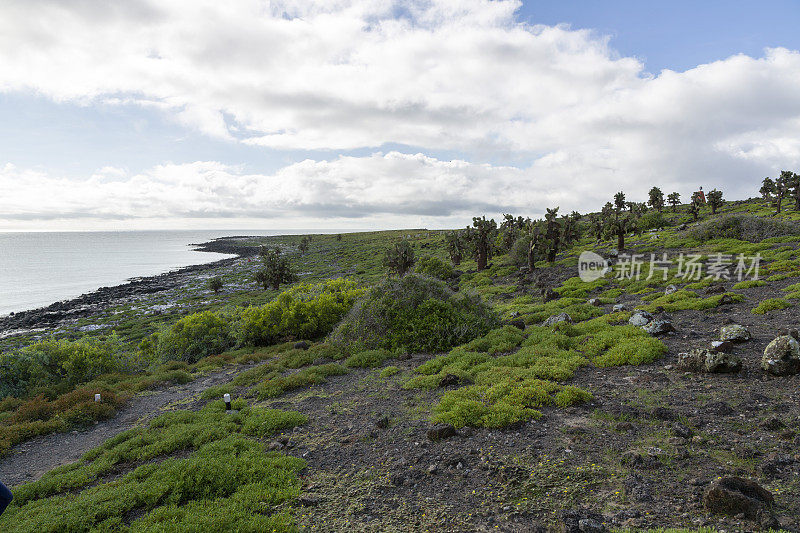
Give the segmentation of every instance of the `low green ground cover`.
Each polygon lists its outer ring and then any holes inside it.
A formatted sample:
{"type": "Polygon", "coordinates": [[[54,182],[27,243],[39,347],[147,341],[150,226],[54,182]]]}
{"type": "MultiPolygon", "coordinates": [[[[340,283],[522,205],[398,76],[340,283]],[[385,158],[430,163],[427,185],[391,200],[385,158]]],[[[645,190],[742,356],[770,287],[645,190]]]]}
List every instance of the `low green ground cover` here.
{"type": "Polygon", "coordinates": [[[291,504],[301,491],[297,473],[306,466],[303,460],[264,450],[264,444],[250,437],[262,438],[307,422],[301,413],[249,407],[236,400],[234,407],[240,410],[234,414],[226,413],[223,402],[213,402],[198,412],[176,411],[155,418],[148,427],[124,432],[84,455],[81,461],[48,472],[38,481],[15,488],[15,500],[0,519],[0,530],[11,533],[34,533],[77,531],[167,531],[174,532],[207,531],[294,531],[291,504]],[[124,473],[120,478],[115,474],[121,469],[124,473]]]}
{"type": "Polygon", "coordinates": [[[559,324],[551,328],[529,327],[523,332],[515,332],[509,327],[492,331],[484,337],[453,349],[447,354],[432,359],[416,368],[417,375],[405,383],[405,388],[436,388],[447,376],[455,376],[464,386],[445,393],[433,410],[433,421],[450,423],[457,427],[465,426],[502,427],[540,416],[539,408],[549,405],[563,407],[591,399],[591,393],[564,383],[582,366],[611,366],[649,363],[660,357],[667,349],[662,343],[646,334],[641,328],[614,324],[627,318],[629,313],[614,313],[577,324],[559,324]]]}

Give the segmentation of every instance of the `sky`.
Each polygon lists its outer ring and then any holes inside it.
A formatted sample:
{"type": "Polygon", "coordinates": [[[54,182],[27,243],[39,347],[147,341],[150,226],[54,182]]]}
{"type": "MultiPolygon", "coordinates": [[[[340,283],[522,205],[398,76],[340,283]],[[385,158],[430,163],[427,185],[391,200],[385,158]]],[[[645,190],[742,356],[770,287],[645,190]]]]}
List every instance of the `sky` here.
{"type": "Polygon", "coordinates": [[[699,186],[720,188],[730,200],[754,196],[763,177],[800,168],[800,1],[598,1],[426,0],[422,1],[294,0],[129,0],[117,4],[92,0],[7,0],[0,4],[0,231],[145,229],[444,228],[465,226],[474,215],[511,213],[535,217],[554,205],[566,212],[596,210],[619,190],[642,202],[653,185],[688,196],[699,186]]]}

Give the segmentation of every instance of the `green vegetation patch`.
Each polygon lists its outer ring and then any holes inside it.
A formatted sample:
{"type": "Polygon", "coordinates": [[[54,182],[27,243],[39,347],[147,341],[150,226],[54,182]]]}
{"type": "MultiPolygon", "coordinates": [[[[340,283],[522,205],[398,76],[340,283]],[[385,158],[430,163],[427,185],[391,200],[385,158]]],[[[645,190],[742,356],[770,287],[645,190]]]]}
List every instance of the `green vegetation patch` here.
{"type": "Polygon", "coordinates": [[[487,353],[498,336],[496,330],[482,338],[453,349],[448,354],[436,357],[419,366],[416,370],[417,375],[403,384],[407,388],[436,388],[447,376],[455,376],[462,387],[445,393],[433,410],[433,420],[450,423],[458,427],[465,426],[501,427],[540,416],[539,407],[550,405],[562,407],[590,400],[591,394],[579,388],[561,384],[573,376],[578,368],[591,364],[598,366],[651,363],[667,351],[665,345],[639,328],[627,325],[614,325],[613,322],[626,319],[628,313],[615,313],[578,324],[559,324],[551,328],[531,327],[526,330],[527,336],[516,351],[498,357],[487,353]]]}
{"type": "Polygon", "coordinates": [[[400,279],[387,279],[373,288],[359,301],[331,335],[330,341],[338,345],[347,346],[351,349],[378,349],[403,350],[411,352],[442,351],[471,340],[488,332],[498,324],[498,317],[480,298],[463,292],[455,293],[441,281],[416,274],[409,274],[400,279]]]}
{"type": "Polygon", "coordinates": [[[84,455],[81,461],[51,471],[36,482],[16,487],[14,501],[0,519],[0,530],[10,532],[53,532],[94,530],[131,532],[161,530],[172,531],[294,531],[290,504],[300,493],[300,483],[296,475],[305,465],[304,460],[264,451],[263,443],[247,438],[244,433],[266,436],[302,423],[306,420],[300,413],[251,408],[237,401],[238,414],[226,414],[223,402],[213,402],[199,412],[177,411],[154,418],[149,427],[124,432],[84,455]],[[105,479],[120,470],[130,470],[119,478],[105,479]],[[187,458],[180,458],[174,454],[182,450],[191,450],[187,458]]]}
{"type": "Polygon", "coordinates": [[[302,284],[280,294],[274,301],[259,307],[251,307],[242,311],[236,334],[240,345],[269,345],[287,337],[318,339],[327,335],[350,309],[355,301],[365,292],[352,281],[340,278],[315,284],[302,284]]]}
{"type": "Polygon", "coordinates": [[[715,308],[719,306],[723,298],[728,299],[732,302],[738,302],[742,301],[746,298],[740,294],[728,293],[716,295],[705,298],[700,297],[696,292],[683,289],[668,295],[663,295],[657,298],[651,300],[649,305],[641,306],[642,309],[652,312],[658,307],[662,307],[665,311],[670,312],[686,310],[705,310],[715,308]]]}
{"type": "Polygon", "coordinates": [[[769,238],[796,235],[800,232],[800,224],[783,220],[761,217],[745,214],[730,214],[713,217],[696,225],[687,232],[689,236],[704,242],[712,239],[723,238],[728,238],[757,243],[769,238]]]}
{"type": "Polygon", "coordinates": [[[387,360],[394,357],[395,353],[382,349],[378,349],[374,350],[367,350],[359,352],[347,358],[344,364],[350,368],[375,368],[380,366],[387,360]]]}
{"type": "Polygon", "coordinates": [[[751,312],[753,314],[765,314],[771,311],[780,310],[785,309],[792,306],[792,304],[784,299],[780,298],[772,298],[770,299],[766,299],[759,303],[759,305],[752,309],[751,312]]]}
{"type": "Polygon", "coordinates": [[[751,288],[758,287],[766,285],[766,283],[764,280],[756,279],[749,280],[745,280],[735,284],[732,289],[739,290],[751,288]]]}
{"type": "Polygon", "coordinates": [[[346,368],[336,363],[325,364],[307,367],[302,369],[297,372],[285,375],[274,375],[255,387],[255,391],[258,395],[259,399],[273,398],[279,396],[285,392],[312,385],[324,383],[328,376],[342,375],[348,372],[346,368]]]}

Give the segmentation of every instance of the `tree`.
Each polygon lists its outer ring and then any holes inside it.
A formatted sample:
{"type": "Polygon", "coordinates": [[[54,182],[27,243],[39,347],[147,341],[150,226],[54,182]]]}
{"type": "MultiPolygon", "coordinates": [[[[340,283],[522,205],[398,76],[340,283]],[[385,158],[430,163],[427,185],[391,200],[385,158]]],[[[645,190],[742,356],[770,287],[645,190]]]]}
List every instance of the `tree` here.
{"type": "Polygon", "coordinates": [[[301,240],[299,244],[299,249],[301,253],[305,253],[308,249],[311,240],[308,236],[304,236],[301,240]]]}
{"type": "Polygon", "coordinates": [[[485,269],[492,253],[492,241],[497,232],[497,225],[494,219],[487,220],[484,215],[483,217],[473,217],[473,228],[467,227],[466,237],[472,245],[477,265],[477,270],[481,271],[485,269]]]}
{"type": "Polygon", "coordinates": [[[795,209],[800,211],[800,176],[796,173],[792,173],[792,176],[788,183],[791,190],[792,195],[795,201],[795,209]]]}
{"type": "Polygon", "coordinates": [[[710,207],[712,211],[712,215],[716,213],[717,209],[721,207],[724,203],[723,195],[722,191],[716,189],[712,189],[707,196],[707,202],[710,207]]]}
{"type": "Polygon", "coordinates": [[[776,184],[771,178],[767,177],[762,181],[762,185],[759,192],[765,200],[770,201],[772,196],[776,191],[776,184]]]}
{"type": "Polygon", "coordinates": [[[654,186],[649,192],[649,197],[648,204],[653,208],[660,212],[661,212],[664,206],[664,195],[660,188],[654,186]]]}
{"type": "Polygon", "coordinates": [[[223,287],[223,282],[221,277],[215,276],[209,280],[208,285],[209,289],[213,291],[216,295],[223,287]]]}
{"type": "Polygon", "coordinates": [[[565,244],[569,244],[579,239],[580,237],[580,229],[578,223],[580,216],[579,214],[576,218],[575,212],[563,218],[562,240],[565,244]]]}
{"type": "Polygon", "coordinates": [[[680,194],[677,192],[673,192],[668,195],[668,201],[672,207],[674,213],[677,209],[677,206],[680,205],[680,194]]]}
{"type": "Polygon", "coordinates": [[[597,241],[601,241],[604,231],[604,220],[602,215],[592,214],[589,217],[589,226],[588,230],[591,235],[595,237],[597,241]]]}
{"type": "Polygon", "coordinates": [[[561,225],[558,219],[558,214],[559,207],[555,207],[554,209],[547,208],[545,216],[545,239],[549,249],[547,257],[548,262],[553,263],[559,250],[561,238],[561,225]]]}
{"type": "Polygon", "coordinates": [[[413,266],[416,261],[414,250],[409,241],[403,239],[390,248],[386,250],[385,257],[385,265],[401,277],[405,275],[413,266]]]}
{"type": "Polygon", "coordinates": [[[635,229],[636,221],[636,216],[634,212],[625,212],[624,194],[620,192],[615,195],[615,204],[607,203],[603,210],[605,214],[609,219],[606,228],[607,233],[611,235],[616,235],[618,247],[620,251],[624,250],[626,233],[635,229]],[[622,201],[618,201],[621,197],[622,201]]]}
{"type": "Polygon", "coordinates": [[[625,199],[625,193],[621,192],[616,193],[614,197],[614,207],[619,211],[624,211],[627,205],[625,199]]]}
{"type": "Polygon", "coordinates": [[[448,253],[454,265],[458,267],[463,258],[466,244],[463,232],[459,231],[451,231],[446,234],[445,237],[448,253]]]}
{"type": "Polygon", "coordinates": [[[273,250],[264,250],[261,256],[262,264],[260,269],[255,273],[254,278],[256,282],[263,286],[264,291],[271,287],[276,291],[282,284],[295,282],[296,277],[286,257],[282,256],[279,249],[273,250]]]}
{"type": "Polygon", "coordinates": [[[698,191],[692,194],[690,205],[690,211],[693,216],[694,221],[698,220],[699,213],[701,208],[703,204],[703,195],[698,191]]]}
{"type": "Polygon", "coordinates": [[[792,181],[793,173],[789,171],[782,171],[779,177],[775,181],[775,198],[776,214],[781,214],[782,200],[788,195],[790,184],[792,181]]]}

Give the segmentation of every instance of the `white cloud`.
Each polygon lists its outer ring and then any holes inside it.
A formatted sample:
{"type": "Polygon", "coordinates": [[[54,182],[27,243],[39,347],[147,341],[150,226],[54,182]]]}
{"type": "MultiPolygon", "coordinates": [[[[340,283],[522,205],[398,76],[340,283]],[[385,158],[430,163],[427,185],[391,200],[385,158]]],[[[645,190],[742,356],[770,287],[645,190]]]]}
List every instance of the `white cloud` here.
{"type": "Polygon", "coordinates": [[[61,102],[133,102],[162,109],[180,122],[213,137],[276,149],[344,150],[398,143],[426,150],[462,150],[472,162],[499,159],[534,160],[528,168],[497,167],[398,154],[299,162],[266,177],[214,162],[159,166],[139,175],[72,182],[6,166],[2,179],[15,181],[20,192],[0,198],[0,211],[10,217],[97,216],[265,216],[283,209],[362,216],[378,213],[428,215],[515,207],[536,214],[546,202],[591,209],[619,188],[640,195],[654,183],[668,189],[700,185],[724,187],[731,195],[753,194],[751,181],[800,164],[800,52],[778,48],[767,50],[761,59],[738,55],[682,72],[646,73],[638,59],[618,56],[604,37],[585,30],[519,24],[514,14],[519,2],[509,0],[309,1],[132,0],[111,4],[97,0],[76,2],[11,0],[0,7],[0,91],[33,91],[61,102]],[[23,201],[45,191],[41,183],[63,188],[64,195],[29,206],[23,201]]]}

